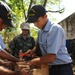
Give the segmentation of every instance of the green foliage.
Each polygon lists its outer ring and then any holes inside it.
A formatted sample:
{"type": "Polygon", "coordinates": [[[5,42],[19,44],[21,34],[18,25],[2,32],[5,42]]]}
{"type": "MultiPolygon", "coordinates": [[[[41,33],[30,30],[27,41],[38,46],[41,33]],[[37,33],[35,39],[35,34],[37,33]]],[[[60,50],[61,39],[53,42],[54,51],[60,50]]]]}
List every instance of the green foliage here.
{"type": "Polygon", "coordinates": [[[61,1],[59,0],[49,0],[47,1],[51,4],[57,4],[61,1]]]}
{"type": "MultiPolygon", "coordinates": [[[[13,37],[21,33],[20,28],[19,28],[21,23],[25,21],[27,17],[28,12],[31,6],[35,5],[36,4],[40,4],[45,6],[50,10],[53,8],[49,7],[53,5],[59,4],[60,0],[1,0],[7,3],[10,7],[12,9],[12,13],[13,15],[12,16],[13,20],[16,25],[16,28],[13,28],[7,27],[5,31],[3,32],[2,33],[2,34],[4,38],[3,38],[5,43],[10,42],[8,41],[12,40],[13,37]]],[[[38,29],[37,28],[31,27],[31,34],[36,40],[38,29]]]]}
{"type": "Polygon", "coordinates": [[[31,34],[34,38],[35,40],[37,38],[37,34],[39,29],[35,27],[31,27],[31,34]]]}

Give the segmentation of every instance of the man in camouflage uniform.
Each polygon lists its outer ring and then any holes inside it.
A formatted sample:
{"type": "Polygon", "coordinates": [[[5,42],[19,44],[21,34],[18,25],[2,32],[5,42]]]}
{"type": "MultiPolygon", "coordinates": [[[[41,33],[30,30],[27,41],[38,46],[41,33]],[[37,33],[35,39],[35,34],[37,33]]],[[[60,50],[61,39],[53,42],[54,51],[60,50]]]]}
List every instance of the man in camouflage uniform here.
{"type": "MultiPolygon", "coordinates": [[[[25,52],[29,49],[33,49],[33,48],[35,44],[34,38],[31,36],[30,35],[30,28],[28,23],[23,22],[20,27],[22,31],[23,32],[19,35],[15,37],[14,38],[11,42],[10,41],[9,47],[11,51],[12,55],[18,58],[19,58],[19,51],[22,50],[22,52],[25,52]]],[[[31,58],[27,57],[23,57],[26,59],[24,60],[29,60],[31,58]]]]}

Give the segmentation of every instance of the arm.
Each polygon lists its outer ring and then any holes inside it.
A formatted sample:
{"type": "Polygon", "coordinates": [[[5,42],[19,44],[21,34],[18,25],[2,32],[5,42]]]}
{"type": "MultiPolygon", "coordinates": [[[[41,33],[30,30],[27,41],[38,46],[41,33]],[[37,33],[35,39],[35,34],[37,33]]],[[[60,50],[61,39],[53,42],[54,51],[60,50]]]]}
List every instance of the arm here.
{"type": "Polygon", "coordinates": [[[13,40],[9,42],[8,46],[10,51],[13,56],[15,56],[15,48],[16,48],[14,44],[14,38],[13,40]]]}
{"type": "Polygon", "coordinates": [[[30,56],[34,54],[36,50],[37,46],[36,44],[32,50],[29,49],[26,53],[30,54],[30,56]]]}
{"type": "Polygon", "coordinates": [[[28,62],[28,64],[31,66],[33,66],[38,65],[36,66],[49,63],[53,62],[56,56],[55,54],[47,54],[41,57],[35,58],[28,62]]]}
{"type": "Polygon", "coordinates": [[[0,65],[4,66],[4,61],[2,60],[0,60],[0,65]]]}
{"type": "Polygon", "coordinates": [[[39,45],[35,45],[33,49],[31,50],[34,52],[35,52],[38,46],[39,45]]]}
{"type": "Polygon", "coordinates": [[[1,50],[0,53],[0,57],[1,57],[8,60],[18,62],[19,60],[20,59],[16,58],[10,54],[5,51],[6,50],[1,50]]]}
{"type": "Polygon", "coordinates": [[[3,67],[0,67],[0,75],[31,75],[32,72],[29,70],[27,70],[24,68],[19,71],[12,71],[7,69],[3,67]]]}
{"type": "Polygon", "coordinates": [[[0,57],[11,61],[15,61],[16,62],[20,60],[16,58],[8,53],[4,50],[5,48],[1,35],[0,38],[0,57]]]}
{"type": "Polygon", "coordinates": [[[3,67],[0,67],[0,75],[20,75],[20,72],[18,71],[12,71],[7,69],[3,67]]]}

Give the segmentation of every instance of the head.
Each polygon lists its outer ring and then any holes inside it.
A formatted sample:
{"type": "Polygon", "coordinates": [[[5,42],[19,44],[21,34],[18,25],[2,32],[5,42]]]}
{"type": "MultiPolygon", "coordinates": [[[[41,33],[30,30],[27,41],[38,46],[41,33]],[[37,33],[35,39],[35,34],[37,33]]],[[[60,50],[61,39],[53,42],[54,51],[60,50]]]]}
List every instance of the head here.
{"type": "Polygon", "coordinates": [[[11,27],[15,27],[14,26],[12,19],[12,16],[10,7],[6,4],[4,2],[0,1],[0,31],[3,29],[5,29],[7,25],[11,27]]]}
{"type": "Polygon", "coordinates": [[[30,27],[28,23],[23,22],[20,27],[22,31],[23,36],[24,35],[26,35],[30,34],[30,27]]]}
{"type": "Polygon", "coordinates": [[[48,19],[47,20],[47,16],[45,8],[41,5],[36,5],[34,6],[30,9],[30,10],[28,14],[28,18],[27,18],[26,22],[33,23],[35,23],[33,24],[39,28],[43,28],[46,24],[48,19]]]}

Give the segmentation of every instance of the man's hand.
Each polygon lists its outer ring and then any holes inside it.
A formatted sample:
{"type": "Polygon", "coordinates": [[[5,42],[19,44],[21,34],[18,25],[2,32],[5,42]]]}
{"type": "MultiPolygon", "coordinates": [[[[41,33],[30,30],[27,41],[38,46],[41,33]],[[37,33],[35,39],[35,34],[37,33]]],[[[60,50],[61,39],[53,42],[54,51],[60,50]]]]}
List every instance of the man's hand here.
{"type": "Polygon", "coordinates": [[[5,61],[3,66],[9,69],[14,69],[16,64],[15,62],[7,61],[5,61]]]}
{"type": "Polygon", "coordinates": [[[31,49],[27,50],[26,54],[27,53],[31,55],[30,56],[34,53],[33,50],[29,50],[31,49]]]}
{"type": "Polygon", "coordinates": [[[38,56],[36,55],[34,50],[30,50],[30,49],[26,52],[25,53],[29,54],[29,56],[33,58],[38,56]]]}
{"type": "Polygon", "coordinates": [[[30,69],[22,68],[20,72],[20,75],[32,75],[32,71],[30,69]]]}

